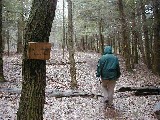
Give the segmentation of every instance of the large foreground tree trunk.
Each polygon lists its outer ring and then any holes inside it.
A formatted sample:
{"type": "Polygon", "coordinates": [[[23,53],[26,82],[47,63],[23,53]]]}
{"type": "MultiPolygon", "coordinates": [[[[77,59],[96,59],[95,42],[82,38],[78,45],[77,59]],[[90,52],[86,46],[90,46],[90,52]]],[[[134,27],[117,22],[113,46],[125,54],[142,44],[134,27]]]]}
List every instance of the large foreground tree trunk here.
{"type": "Polygon", "coordinates": [[[48,42],[52,25],[53,19],[54,19],[57,0],[33,0],[32,7],[29,19],[27,23],[26,29],[24,37],[25,41],[24,51],[23,60],[23,69],[22,67],[23,79],[22,88],[20,100],[19,107],[17,114],[17,120],[43,120],[43,110],[45,101],[45,97],[46,77],[46,61],[44,60],[37,60],[29,59],[27,58],[27,54],[28,42],[48,42]]]}

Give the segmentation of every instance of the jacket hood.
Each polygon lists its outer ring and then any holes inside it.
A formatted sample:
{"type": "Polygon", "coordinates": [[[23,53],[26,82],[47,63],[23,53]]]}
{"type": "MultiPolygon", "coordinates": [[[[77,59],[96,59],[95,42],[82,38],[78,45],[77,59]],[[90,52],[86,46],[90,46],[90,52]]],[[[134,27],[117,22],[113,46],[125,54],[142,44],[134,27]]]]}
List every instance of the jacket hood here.
{"type": "Polygon", "coordinates": [[[104,50],[104,55],[107,54],[112,54],[112,47],[110,46],[106,46],[104,50]]]}

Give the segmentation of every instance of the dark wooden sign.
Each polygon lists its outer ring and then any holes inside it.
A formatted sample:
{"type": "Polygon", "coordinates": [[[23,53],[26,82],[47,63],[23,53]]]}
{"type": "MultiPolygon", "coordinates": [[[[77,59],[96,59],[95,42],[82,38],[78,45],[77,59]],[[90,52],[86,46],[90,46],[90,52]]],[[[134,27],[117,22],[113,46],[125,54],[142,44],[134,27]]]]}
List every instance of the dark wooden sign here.
{"type": "Polygon", "coordinates": [[[45,60],[49,60],[50,58],[51,44],[52,43],[44,42],[29,42],[28,45],[28,59],[34,59],[45,60]]]}

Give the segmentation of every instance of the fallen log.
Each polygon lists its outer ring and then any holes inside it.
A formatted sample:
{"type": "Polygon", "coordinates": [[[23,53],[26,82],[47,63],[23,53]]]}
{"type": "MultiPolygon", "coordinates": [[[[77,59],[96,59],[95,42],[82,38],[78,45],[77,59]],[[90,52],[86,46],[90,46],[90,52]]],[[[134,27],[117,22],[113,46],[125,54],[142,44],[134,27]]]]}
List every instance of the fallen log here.
{"type": "MultiPolygon", "coordinates": [[[[66,65],[71,63],[69,62],[58,62],[54,63],[48,63],[45,65],[66,65]]],[[[79,61],[74,63],[78,64],[87,63],[85,62],[87,61],[79,61]]],[[[13,65],[17,65],[22,66],[22,63],[13,63],[13,65]]]]}
{"type": "Polygon", "coordinates": [[[65,91],[56,91],[58,92],[54,92],[47,95],[50,97],[60,98],[67,97],[89,97],[93,98],[104,97],[102,95],[98,94],[89,93],[78,91],[69,91],[71,92],[65,91]]]}
{"type": "MultiPolygon", "coordinates": [[[[71,63],[69,62],[61,62],[57,63],[47,63],[47,65],[66,65],[71,63]]],[[[79,64],[86,63],[86,61],[78,61],[74,63],[78,64],[77,63],[79,64]]]]}
{"type": "Polygon", "coordinates": [[[116,91],[119,92],[127,92],[125,91],[135,92],[133,93],[137,96],[150,95],[160,95],[160,88],[158,87],[122,87],[118,90],[116,91]]]}
{"type": "MultiPolygon", "coordinates": [[[[45,92],[47,97],[64,98],[62,97],[85,97],[83,98],[88,97],[94,98],[103,97],[101,94],[87,93],[83,91],[75,90],[67,90],[63,91],[55,90],[51,90],[47,89],[45,92]]],[[[14,94],[20,94],[21,92],[21,88],[1,88],[0,91],[1,92],[14,93],[12,94],[16,93],[14,94]]]]}

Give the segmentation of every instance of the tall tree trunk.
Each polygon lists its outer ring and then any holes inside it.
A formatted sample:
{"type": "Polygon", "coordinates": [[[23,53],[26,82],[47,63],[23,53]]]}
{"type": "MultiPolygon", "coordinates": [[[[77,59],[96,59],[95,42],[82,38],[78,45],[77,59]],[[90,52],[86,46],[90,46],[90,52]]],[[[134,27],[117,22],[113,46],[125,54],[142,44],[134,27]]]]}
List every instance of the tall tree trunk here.
{"type": "Polygon", "coordinates": [[[19,108],[17,114],[17,120],[43,120],[43,110],[45,101],[45,97],[46,77],[46,61],[44,60],[40,60],[28,59],[27,55],[28,43],[29,42],[49,42],[49,38],[53,20],[54,19],[57,0],[49,0],[51,1],[45,0],[34,0],[32,4],[32,6],[30,16],[26,26],[26,29],[24,37],[25,41],[23,60],[22,72],[23,76],[22,88],[20,100],[19,104],[19,108]]]}
{"type": "Polygon", "coordinates": [[[76,72],[75,62],[74,55],[75,52],[74,47],[73,35],[73,31],[72,16],[72,1],[70,0],[68,0],[68,44],[69,56],[69,60],[71,64],[70,63],[70,68],[71,82],[71,88],[73,88],[73,89],[77,87],[76,72]]]}
{"type": "Polygon", "coordinates": [[[121,23],[122,27],[121,26],[122,30],[121,29],[122,33],[122,43],[124,56],[125,60],[126,68],[129,72],[131,70],[130,57],[129,41],[129,39],[127,31],[127,24],[125,18],[124,9],[123,8],[123,4],[122,0],[118,0],[118,4],[119,8],[121,23]]]}
{"type": "Polygon", "coordinates": [[[65,43],[68,51],[68,33],[66,31],[65,36],[65,43]]]}
{"type": "Polygon", "coordinates": [[[65,14],[64,10],[65,6],[65,1],[63,0],[63,38],[62,45],[63,53],[63,57],[64,59],[64,55],[65,43],[65,17],[64,12],[65,14]]]}
{"type": "Polygon", "coordinates": [[[113,43],[114,53],[117,54],[117,50],[116,39],[117,41],[116,34],[116,30],[114,28],[113,34],[116,36],[113,36],[113,43]]]}
{"type": "Polygon", "coordinates": [[[77,37],[75,32],[74,39],[76,48],[77,50],[78,42],[77,37]]]}
{"type": "Polygon", "coordinates": [[[148,68],[151,69],[151,61],[150,50],[149,43],[150,45],[149,41],[148,30],[148,26],[146,25],[147,19],[146,21],[145,8],[144,0],[140,0],[141,8],[142,15],[142,19],[143,27],[142,25],[144,36],[145,50],[145,62],[148,68]]]}
{"type": "Polygon", "coordinates": [[[7,54],[9,57],[10,53],[10,36],[8,28],[7,27],[6,34],[7,46],[7,54]]]}
{"type": "MultiPolygon", "coordinates": [[[[137,42],[139,43],[137,45],[139,46],[137,46],[141,54],[140,53],[140,58],[141,56],[143,61],[145,64],[145,54],[144,47],[144,43],[142,39],[143,33],[142,35],[142,30],[140,29],[142,29],[140,25],[137,30],[135,31],[137,31],[136,34],[137,38],[138,37],[137,41],[138,40],[137,42]]],[[[143,22],[141,20],[141,13],[142,15],[141,11],[140,2],[142,1],[137,1],[136,3],[136,7],[137,17],[136,24],[143,22]]]]}
{"type": "Polygon", "coordinates": [[[160,2],[157,0],[152,0],[153,2],[153,8],[154,22],[154,48],[153,46],[154,50],[153,69],[154,73],[159,74],[160,76],[160,2]]]}
{"type": "Polygon", "coordinates": [[[22,11],[19,18],[18,23],[18,35],[17,48],[17,53],[22,53],[23,49],[23,44],[22,46],[23,41],[23,37],[24,23],[24,18],[23,13],[24,15],[24,11],[23,8],[24,10],[23,6],[24,8],[23,1],[24,0],[20,1],[21,3],[21,7],[22,11]]]}
{"type": "Polygon", "coordinates": [[[93,42],[94,39],[92,35],[91,37],[90,40],[91,38],[90,45],[90,50],[94,50],[93,47],[94,40],[93,42]]]}
{"type": "Polygon", "coordinates": [[[4,82],[5,81],[3,73],[3,49],[2,36],[2,0],[0,0],[0,82],[4,82]]]}
{"type": "Polygon", "coordinates": [[[18,20],[18,35],[17,48],[17,53],[22,53],[22,47],[23,35],[22,31],[23,31],[22,25],[22,21],[18,20]]]}
{"type": "MultiPolygon", "coordinates": [[[[9,57],[10,53],[10,36],[9,29],[9,25],[7,23],[6,27],[5,34],[7,46],[7,54],[9,57]]],[[[9,19],[8,10],[5,15],[5,22],[8,23],[9,23],[8,17],[9,19]]]]}
{"type": "Polygon", "coordinates": [[[5,32],[5,28],[4,30],[2,26],[2,51],[4,51],[6,42],[5,32]]]}
{"type": "Polygon", "coordinates": [[[86,50],[84,37],[83,35],[81,39],[82,43],[81,41],[82,45],[81,49],[84,51],[86,50]]]}
{"type": "Polygon", "coordinates": [[[131,19],[133,20],[132,23],[132,28],[133,42],[133,56],[134,64],[138,64],[138,31],[136,29],[136,22],[135,11],[137,10],[135,10],[132,15],[133,18],[131,19]]]}
{"type": "Polygon", "coordinates": [[[118,30],[117,37],[118,42],[117,40],[118,44],[117,42],[118,46],[118,52],[120,55],[121,51],[121,40],[120,33],[118,30]]]}
{"type": "Polygon", "coordinates": [[[118,54],[118,50],[117,52],[118,48],[118,44],[117,35],[115,37],[115,45],[114,50],[115,52],[113,53],[118,54]]]}
{"type": "Polygon", "coordinates": [[[97,36],[99,36],[97,34],[95,35],[96,39],[96,52],[100,53],[98,52],[100,51],[99,48],[99,40],[97,36]]]}
{"type": "Polygon", "coordinates": [[[87,52],[88,48],[88,46],[87,48],[88,44],[88,37],[86,33],[85,38],[85,47],[87,52]]]}
{"type": "Polygon", "coordinates": [[[153,41],[154,37],[154,26],[153,22],[154,20],[152,18],[151,23],[152,21],[152,26],[151,24],[149,31],[150,29],[149,33],[150,37],[149,40],[150,38],[150,43],[152,43],[148,46],[150,46],[151,58],[151,62],[152,68],[151,68],[153,71],[153,64],[154,52],[153,47],[154,39],[153,41]]]}
{"type": "Polygon", "coordinates": [[[84,52],[85,48],[84,36],[82,36],[81,41],[81,50],[83,50],[84,52]]]}
{"type": "Polygon", "coordinates": [[[100,47],[99,45],[100,51],[100,53],[103,54],[104,52],[104,41],[102,33],[102,18],[100,18],[99,23],[99,38],[100,44],[99,42],[100,47]]]}

